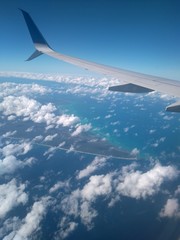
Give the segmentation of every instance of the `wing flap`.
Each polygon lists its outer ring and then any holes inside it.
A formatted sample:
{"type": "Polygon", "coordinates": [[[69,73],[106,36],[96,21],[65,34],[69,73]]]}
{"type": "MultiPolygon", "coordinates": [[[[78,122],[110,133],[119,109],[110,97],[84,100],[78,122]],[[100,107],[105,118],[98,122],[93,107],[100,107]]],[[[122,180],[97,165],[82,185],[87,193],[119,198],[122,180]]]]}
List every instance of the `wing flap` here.
{"type": "Polygon", "coordinates": [[[167,105],[166,111],[173,112],[180,112],[180,102],[177,102],[172,104],[168,106],[167,105]]]}
{"type": "Polygon", "coordinates": [[[144,87],[130,83],[128,84],[120,85],[109,87],[109,90],[112,91],[122,92],[135,93],[146,93],[154,91],[155,90],[153,90],[149,88],[144,87]]]}

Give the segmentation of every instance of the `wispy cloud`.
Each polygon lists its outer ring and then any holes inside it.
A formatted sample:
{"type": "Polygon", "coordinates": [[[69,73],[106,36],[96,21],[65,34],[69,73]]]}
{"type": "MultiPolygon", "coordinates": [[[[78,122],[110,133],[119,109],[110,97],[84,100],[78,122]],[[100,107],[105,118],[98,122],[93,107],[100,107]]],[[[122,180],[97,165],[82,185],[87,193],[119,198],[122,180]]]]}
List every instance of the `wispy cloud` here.
{"type": "Polygon", "coordinates": [[[44,140],[46,142],[51,141],[58,136],[57,132],[56,134],[46,136],[44,140]]]}
{"type": "Polygon", "coordinates": [[[13,231],[3,239],[10,240],[8,239],[21,240],[28,239],[34,235],[39,229],[40,224],[43,218],[46,214],[46,210],[48,205],[49,205],[49,200],[51,200],[47,197],[43,197],[42,199],[34,203],[30,211],[22,221],[20,225],[15,231],[13,228],[13,231]]]}
{"type": "Polygon", "coordinates": [[[64,181],[59,181],[55,184],[49,189],[49,193],[53,193],[59,190],[60,189],[62,189],[67,188],[65,189],[69,188],[69,180],[66,181],[62,182],[64,181]]]}
{"type": "Polygon", "coordinates": [[[19,205],[23,204],[23,205],[27,203],[28,199],[28,196],[26,192],[24,191],[26,187],[25,184],[20,183],[19,185],[15,179],[14,179],[9,182],[5,184],[0,185],[0,203],[1,201],[0,210],[0,218],[4,218],[8,212],[19,205]]]}
{"type": "Polygon", "coordinates": [[[60,230],[55,233],[55,239],[59,240],[57,239],[61,238],[59,239],[65,239],[67,237],[77,228],[78,224],[74,222],[69,220],[69,218],[65,217],[63,217],[60,222],[58,228],[60,228],[60,230]]]}
{"type": "Polygon", "coordinates": [[[91,124],[83,124],[85,125],[78,124],[76,127],[75,131],[70,135],[73,137],[77,136],[83,132],[87,132],[88,131],[92,128],[91,124]]]}
{"type": "Polygon", "coordinates": [[[87,177],[93,173],[98,169],[98,170],[102,168],[105,164],[107,160],[107,158],[101,157],[96,156],[94,160],[93,160],[91,164],[90,164],[84,169],[79,171],[78,176],[77,174],[77,179],[81,179],[85,177],[87,177]]]}

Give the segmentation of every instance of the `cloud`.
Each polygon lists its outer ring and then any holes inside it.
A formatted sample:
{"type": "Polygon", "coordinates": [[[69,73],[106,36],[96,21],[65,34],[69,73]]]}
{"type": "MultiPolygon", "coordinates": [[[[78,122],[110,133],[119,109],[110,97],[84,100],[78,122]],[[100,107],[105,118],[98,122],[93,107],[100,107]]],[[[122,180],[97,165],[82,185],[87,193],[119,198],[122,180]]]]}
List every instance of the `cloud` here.
{"type": "MultiPolygon", "coordinates": [[[[11,77],[28,79],[39,80],[51,81],[61,83],[69,84],[73,84],[73,87],[70,88],[65,92],[75,94],[81,95],[90,94],[93,96],[90,98],[94,98],[101,101],[103,96],[110,95],[115,95],[118,93],[108,91],[108,87],[111,86],[115,86],[120,84],[124,84],[124,82],[119,80],[119,78],[105,77],[101,77],[101,78],[85,76],[79,77],[55,74],[30,73],[26,72],[5,72],[1,71],[0,76],[5,77],[11,77]]],[[[23,84],[23,89],[19,90],[20,93],[24,89],[25,92],[23,94],[34,91],[34,93],[38,93],[43,94],[47,91],[52,91],[48,89],[38,85],[39,84],[33,84],[36,86],[30,87],[31,85],[27,84],[23,84]]],[[[172,97],[162,94],[158,94],[155,92],[151,92],[153,93],[147,93],[146,95],[148,98],[155,99],[161,98],[163,102],[172,99],[172,97]]],[[[4,89],[5,87],[6,91],[9,87],[9,85],[4,85],[2,91],[0,91],[1,92],[5,92],[4,89]]],[[[131,96],[130,94],[126,93],[126,96],[131,96]]],[[[139,96],[138,99],[143,99],[142,95],[141,98],[139,96]]],[[[59,90],[60,93],[63,90],[59,90]]],[[[171,118],[167,120],[171,120],[173,118],[171,118]]],[[[135,98],[134,95],[133,93],[133,98],[135,98]]],[[[19,84],[16,84],[16,88],[17,86],[19,84]]],[[[14,93],[9,93],[12,94],[14,93]]]]}
{"type": "Polygon", "coordinates": [[[45,156],[48,155],[47,159],[49,159],[54,156],[55,151],[56,153],[57,147],[49,147],[47,151],[45,151],[43,155],[45,156]]]}
{"type": "Polygon", "coordinates": [[[80,179],[88,176],[98,169],[99,169],[104,166],[107,159],[108,158],[100,157],[96,156],[94,160],[93,160],[91,164],[90,164],[84,169],[80,171],[79,172],[77,176],[77,179],[80,179]]]}
{"type": "Polygon", "coordinates": [[[169,121],[175,118],[172,116],[164,116],[163,119],[169,121]]]}
{"type": "Polygon", "coordinates": [[[22,96],[23,95],[31,95],[38,94],[43,95],[51,92],[51,89],[49,89],[46,87],[36,84],[21,84],[6,82],[2,83],[0,83],[0,97],[5,97],[11,95],[19,95],[20,92],[22,96]]]}
{"type": "Polygon", "coordinates": [[[180,218],[180,206],[178,200],[179,199],[173,198],[169,199],[168,199],[164,207],[161,211],[159,215],[160,217],[175,218],[173,217],[177,218],[180,218]]]}
{"type": "MultiPolygon", "coordinates": [[[[159,192],[161,186],[165,181],[174,179],[178,176],[178,172],[176,168],[172,166],[163,166],[157,163],[148,171],[144,172],[137,170],[138,164],[133,163],[124,167],[120,170],[113,171],[109,173],[100,175],[95,175],[91,176],[86,184],[82,188],[78,188],[73,191],[68,195],[63,198],[60,205],[62,210],[66,216],[73,217],[75,221],[75,219],[80,218],[82,223],[90,230],[93,226],[93,219],[99,214],[95,208],[95,204],[96,200],[100,197],[104,197],[107,201],[108,206],[111,207],[123,196],[135,199],[145,199],[151,197],[159,192]]],[[[97,168],[98,164],[104,164],[104,160],[95,159],[88,167],[78,173],[77,178],[80,179],[91,174],[97,168]]]]}
{"type": "MultiPolygon", "coordinates": [[[[76,174],[78,181],[78,187],[68,194],[63,192],[63,199],[60,207],[68,217],[65,220],[61,219],[59,226],[61,229],[61,237],[67,237],[77,226],[76,220],[80,219],[85,226],[90,229],[92,227],[94,218],[99,214],[96,208],[96,202],[98,198],[102,198],[106,200],[108,206],[112,206],[113,204],[124,196],[135,199],[146,199],[158,193],[166,180],[172,180],[177,174],[176,169],[172,166],[166,167],[159,164],[146,171],[138,170],[138,165],[132,165],[128,168],[117,169],[107,174],[98,175],[96,171],[105,165],[106,159],[97,157],[89,165],[76,174]],[[93,174],[97,175],[91,176],[93,174]]],[[[25,85],[21,87],[16,85],[6,85],[6,95],[3,95],[4,99],[0,104],[1,113],[5,114],[9,120],[20,116],[24,120],[30,120],[36,123],[45,123],[48,131],[48,136],[46,140],[52,140],[53,135],[49,135],[50,130],[49,129],[53,127],[57,129],[59,126],[68,127],[74,125],[68,133],[75,137],[84,131],[88,131],[92,125],[86,124],[80,125],[78,116],[65,114],[61,116],[57,116],[58,109],[51,103],[47,104],[41,103],[32,98],[25,85]],[[15,95],[11,99],[6,96],[13,94],[15,95]],[[10,91],[8,94],[8,88],[11,88],[10,91]],[[18,96],[22,94],[25,96],[18,96]]],[[[89,97],[98,99],[102,101],[102,95],[107,93],[106,88],[111,85],[119,84],[119,79],[114,79],[110,80],[106,78],[98,79],[79,77],[49,76],[40,74],[14,73],[14,76],[36,79],[44,79],[71,84],[73,87],[66,91],[67,93],[78,94],[94,93],[89,97]]],[[[11,162],[13,171],[19,167],[24,165],[17,157],[19,153],[14,153],[12,147],[7,150],[13,153],[3,157],[6,158],[7,167],[11,162]]],[[[57,194],[61,189],[66,187],[63,182],[59,181],[54,184],[50,185],[49,194],[57,194]]],[[[117,103],[117,101],[115,93],[108,93],[109,97],[105,101],[111,99],[111,109],[114,110],[112,106],[117,103]]],[[[38,93],[42,90],[42,94],[47,93],[47,89],[40,89],[37,84],[33,91],[30,84],[30,92],[38,93]]],[[[131,123],[122,127],[122,135],[124,127],[124,132],[130,133],[131,123]]],[[[108,118],[114,115],[108,107],[108,115],[102,114],[108,118]]],[[[149,134],[154,134],[153,125],[149,127],[149,134]]],[[[139,152],[136,147],[131,154],[136,156],[139,152]]],[[[119,125],[119,121],[110,123],[114,126],[119,125]]],[[[42,141],[42,136],[37,136],[36,140],[42,141]]],[[[156,142],[156,138],[153,143],[160,144],[163,140],[156,142]]],[[[121,104],[125,106],[123,97],[120,97],[122,100],[121,104]]],[[[25,225],[25,218],[22,223],[25,225]]],[[[141,106],[145,106],[144,102],[141,106]]],[[[55,91],[62,91],[62,89],[55,91]]],[[[118,127],[114,130],[117,131],[118,127]]],[[[64,141],[61,146],[65,143],[64,141]]]]}
{"type": "Polygon", "coordinates": [[[41,135],[37,136],[33,139],[34,142],[43,140],[43,136],[41,135]]]}
{"type": "Polygon", "coordinates": [[[16,158],[15,156],[11,155],[9,156],[8,156],[2,159],[0,159],[0,175],[3,175],[8,173],[10,174],[12,173],[19,168],[22,168],[24,165],[24,163],[16,158]]]}
{"type": "Polygon", "coordinates": [[[58,125],[61,125],[65,127],[70,126],[78,122],[79,120],[79,118],[77,117],[72,114],[73,115],[68,115],[64,114],[64,115],[58,117],[57,122],[58,125]]]}
{"type": "Polygon", "coordinates": [[[62,200],[60,205],[63,212],[67,215],[77,217],[79,216],[79,202],[81,195],[80,190],[78,189],[75,190],[71,192],[72,193],[64,197],[64,199],[62,200]]]}
{"type": "Polygon", "coordinates": [[[124,128],[124,132],[127,133],[129,131],[129,127],[125,127],[127,128],[124,128]]]}
{"type": "Polygon", "coordinates": [[[20,155],[24,155],[28,153],[32,148],[32,146],[30,142],[22,142],[19,144],[11,144],[11,143],[5,146],[1,149],[0,150],[1,153],[5,156],[13,155],[15,154],[19,156],[20,155]]]}
{"type": "Polygon", "coordinates": [[[4,239],[8,240],[10,239],[12,240],[13,235],[11,238],[9,235],[9,239],[6,235],[8,235],[6,234],[16,229],[18,229],[18,226],[19,228],[21,222],[19,218],[15,216],[16,217],[9,218],[3,221],[2,227],[0,229],[0,239],[1,239],[5,240],[4,239]],[[7,237],[4,237],[5,236],[7,237]]]}
{"type": "Polygon", "coordinates": [[[180,186],[179,184],[175,192],[175,196],[180,195],[180,186]]]}
{"type": "Polygon", "coordinates": [[[6,133],[1,136],[5,138],[7,137],[10,137],[16,134],[18,132],[16,130],[12,132],[11,131],[7,132],[6,133]]]}
{"type": "Polygon", "coordinates": [[[130,154],[133,156],[137,156],[140,152],[137,148],[134,148],[131,152],[130,154]]]}
{"type": "Polygon", "coordinates": [[[83,125],[78,125],[76,129],[71,135],[73,137],[77,136],[83,132],[87,132],[88,131],[92,128],[91,124],[85,124],[83,125]]]}
{"type": "MultiPolygon", "coordinates": [[[[97,80],[97,78],[85,76],[86,77],[79,77],[58,75],[47,74],[29,73],[23,72],[25,73],[17,72],[0,72],[0,76],[7,77],[13,77],[29,79],[41,80],[58,82],[60,83],[64,83],[73,84],[74,86],[73,88],[69,88],[67,91],[68,93],[79,94],[83,94],[89,93],[94,94],[92,95],[98,94],[98,96],[99,100],[101,96],[109,94],[113,94],[107,91],[108,87],[112,85],[117,85],[121,84],[119,79],[110,77],[111,78],[105,77],[97,80]]],[[[94,97],[96,96],[91,96],[94,97]]]]}
{"type": "Polygon", "coordinates": [[[0,218],[4,218],[8,212],[12,210],[15,206],[16,207],[21,204],[25,205],[28,199],[28,196],[24,191],[26,187],[25,184],[18,184],[16,180],[14,179],[9,182],[5,184],[0,185],[0,203],[1,201],[0,208],[0,218]]]}
{"type": "Polygon", "coordinates": [[[69,219],[65,217],[63,217],[59,224],[59,226],[57,226],[61,229],[56,233],[56,235],[55,239],[59,239],[60,236],[60,239],[64,239],[66,238],[77,228],[78,224],[72,221],[69,221],[69,219]]]}
{"type": "Polygon", "coordinates": [[[80,217],[82,223],[90,230],[93,226],[92,220],[98,215],[96,210],[91,206],[94,201],[95,201],[97,197],[102,196],[106,196],[111,193],[112,189],[111,184],[111,174],[106,174],[108,175],[97,175],[90,177],[89,181],[81,190],[79,189],[74,190],[71,194],[63,199],[61,203],[61,208],[64,213],[68,216],[74,216],[75,218],[80,217]]]}
{"type": "Polygon", "coordinates": [[[154,147],[158,147],[160,143],[163,143],[166,139],[166,137],[162,137],[159,139],[157,139],[155,143],[151,145],[154,147]]]}
{"type": "Polygon", "coordinates": [[[24,122],[25,121],[30,120],[36,123],[46,123],[46,125],[50,125],[54,124],[58,126],[59,125],[61,125],[65,127],[72,125],[78,122],[79,118],[73,115],[74,114],[70,115],[64,114],[60,116],[56,116],[55,114],[56,108],[52,103],[49,103],[45,105],[40,104],[39,102],[33,99],[31,99],[25,96],[21,96],[17,97],[13,96],[6,96],[0,104],[0,110],[4,115],[8,116],[12,116],[23,117],[24,122]]]}
{"type": "Polygon", "coordinates": [[[70,195],[65,197],[61,202],[61,208],[65,215],[70,217],[74,217],[75,219],[80,218],[82,223],[89,229],[91,229],[93,226],[92,220],[97,216],[97,214],[96,210],[91,207],[91,202],[84,199],[83,200],[82,194],[80,189],[76,189],[78,190],[74,190],[70,195]]]}
{"type": "Polygon", "coordinates": [[[53,193],[59,190],[59,189],[66,188],[66,189],[69,188],[69,181],[65,181],[65,182],[60,181],[58,182],[53,186],[49,189],[49,193],[53,193]]]}
{"type": "MultiPolygon", "coordinates": [[[[17,97],[11,96],[6,96],[0,104],[0,111],[2,111],[4,115],[11,115],[13,114],[19,117],[21,116],[23,117],[27,117],[31,118],[35,115],[33,114],[39,111],[41,106],[40,105],[36,100],[30,99],[24,96],[17,97]]],[[[49,106],[50,108],[50,105],[49,106]]]]}
{"type": "Polygon", "coordinates": [[[119,194],[125,196],[137,199],[143,198],[144,199],[155,194],[159,191],[160,187],[165,180],[172,180],[176,177],[178,176],[178,172],[175,167],[171,166],[161,166],[160,164],[156,164],[152,169],[144,173],[140,172],[142,171],[137,171],[133,170],[130,172],[125,170],[122,177],[121,176],[120,181],[117,186],[117,190],[119,194]]]}
{"type": "Polygon", "coordinates": [[[90,203],[91,202],[85,201],[83,201],[80,206],[80,214],[81,222],[86,226],[88,230],[92,229],[94,225],[92,221],[94,218],[98,216],[98,212],[93,208],[92,207],[90,203]]]}
{"type": "Polygon", "coordinates": [[[32,145],[28,142],[23,142],[19,144],[11,144],[11,143],[1,148],[0,149],[0,155],[1,153],[0,160],[0,175],[9,174],[13,173],[15,171],[20,168],[22,168],[27,165],[31,165],[34,161],[34,159],[30,158],[29,158],[25,160],[21,160],[17,159],[18,156],[27,154],[32,148],[32,145]]]}
{"type": "Polygon", "coordinates": [[[152,134],[156,132],[156,130],[154,129],[150,129],[149,132],[149,134],[152,134]]]}
{"type": "Polygon", "coordinates": [[[104,175],[99,175],[91,176],[88,183],[85,185],[81,191],[81,194],[82,198],[88,201],[93,201],[95,200],[97,196],[107,195],[111,193],[112,189],[112,185],[111,180],[112,182],[112,178],[111,174],[108,174],[104,175]]]}
{"type": "Polygon", "coordinates": [[[106,114],[105,119],[108,119],[112,117],[112,115],[110,114],[108,115],[107,116],[106,114]]]}
{"type": "Polygon", "coordinates": [[[15,171],[19,168],[22,168],[27,165],[31,165],[34,161],[34,159],[30,158],[25,160],[21,160],[17,159],[18,156],[27,154],[32,148],[32,145],[28,142],[23,142],[19,144],[11,144],[11,143],[1,148],[0,149],[0,155],[1,153],[0,160],[0,175],[9,174],[13,173],[15,171]]]}
{"type": "Polygon", "coordinates": [[[49,135],[45,137],[44,141],[51,141],[59,135],[57,133],[53,135],[49,135]]]}
{"type": "Polygon", "coordinates": [[[47,210],[47,208],[50,202],[50,199],[47,197],[43,197],[42,199],[34,203],[31,209],[31,210],[22,221],[21,225],[19,227],[16,231],[11,232],[9,235],[4,238],[4,240],[11,240],[9,239],[17,240],[21,240],[28,239],[34,235],[39,229],[40,223],[45,215],[47,210]]]}

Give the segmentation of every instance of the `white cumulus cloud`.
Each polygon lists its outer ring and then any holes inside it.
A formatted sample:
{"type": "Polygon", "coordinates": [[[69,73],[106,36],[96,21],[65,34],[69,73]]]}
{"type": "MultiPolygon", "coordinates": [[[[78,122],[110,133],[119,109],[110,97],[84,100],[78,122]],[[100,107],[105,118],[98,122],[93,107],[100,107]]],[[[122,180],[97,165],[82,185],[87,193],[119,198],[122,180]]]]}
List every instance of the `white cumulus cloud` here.
{"type": "Polygon", "coordinates": [[[8,82],[5,82],[0,84],[0,97],[5,97],[11,95],[19,95],[19,93],[28,95],[33,94],[40,94],[42,95],[51,92],[51,90],[46,88],[46,87],[36,84],[20,84],[8,82]]]}
{"type": "Polygon", "coordinates": [[[94,201],[97,197],[98,196],[107,195],[111,193],[112,189],[112,179],[111,174],[107,174],[105,175],[95,175],[90,177],[89,182],[85,185],[81,191],[81,195],[83,199],[90,201],[94,201]]]}
{"type": "MultiPolygon", "coordinates": [[[[78,188],[65,197],[61,202],[61,209],[67,216],[71,216],[75,219],[80,218],[82,223],[90,230],[93,226],[93,220],[98,214],[98,213],[94,206],[96,201],[99,197],[104,197],[108,202],[108,207],[113,206],[116,202],[120,200],[121,196],[124,196],[136,199],[146,199],[147,197],[151,197],[159,192],[161,186],[164,182],[168,180],[172,180],[178,176],[178,172],[176,168],[172,166],[163,166],[158,163],[148,171],[144,172],[137,170],[138,164],[133,163],[124,167],[120,170],[113,171],[107,174],[98,175],[94,175],[90,177],[88,181],[82,188],[78,188]]],[[[98,164],[104,164],[104,160],[100,161],[96,159],[96,160],[84,169],[78,173],[77,178],[80,179],[92,173],[97,168],[98,164]]]]}
{"type": "Polygon", "coordinates": [[[44,105],[33,99],[31,99],[25,96],[18,96],[20,97],[12,96],[6,96],[0,104],[0,111],[5,115],[9,117],[13,117],[14,120],[14,116],[21,117],[23,117],[23,121],[30,120],[36,123],[46,123],[46,125],[50,125],[55,124],[56,126],[61,125],[65,127],[72,125],[78,122],[79,120],[78,116],[64,114],[60,116],[56,116],[55,111],[56,111],[56,107],[51,103],[44,105]]]}
{"type": "Polygon", "coordinates": [[[117,190],[121,196],[122,195],[138,199],[142,198],[146,198],[153,195],[159,191],[160,187],[165,180],[171,180],[178,176],[178,172],[174,167],[170,166],[161,166],[160,164],[156,164],[152,169],[144,173],[140,172],[142,171],[138,171],[132,170],[134,171],[128,172],[128,171],[124,173],[118,185],[117,186],[117,190]]]}
{"type": "Polygon", "coordinates": [[[72,114],[73,115],[68,115],[64,114],[64,115],[58,117],[57,122],[58,125],[61,125],[65,127],[72,125],[78,122],[79,120],[79,118],[75,116],[72,114]]]}
{"type": "Polygon", "coordinates": [[[27,154],[32,148],[32,145],[28,142],[23,142],[19,144],[8,144],[0,149],[0,175],[8,174],[12,173],[17,170],[17,169],[22,168],[27,165],[30,165],[35,161],[31,158],[27,159],[23,161],[18,159],[18,156],[27,154]]]}
{"type": "Polygon", "coordinates": [[[180,206],[177,198],[170,198],[172,199],[168,199],[164,207],[161,211],[159,215],[161,216],[159,217],[166,217],[171,218],[176,217],[180,218],[180,206]]]}

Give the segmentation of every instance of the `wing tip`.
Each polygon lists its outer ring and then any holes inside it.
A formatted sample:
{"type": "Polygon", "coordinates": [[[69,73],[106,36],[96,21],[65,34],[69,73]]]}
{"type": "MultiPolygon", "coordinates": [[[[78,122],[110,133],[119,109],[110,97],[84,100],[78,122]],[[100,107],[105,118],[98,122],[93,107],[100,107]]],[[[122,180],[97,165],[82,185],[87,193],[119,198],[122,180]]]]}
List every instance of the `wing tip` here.
{"type": "Polygon", "coordinates": [[[19,9],[22,13],[27,26],[33,42],[36,46],[36,44],[41,44],[49,47],[50,49],[50,47],[40,31],[34,22],[32,18],[28,12],[24,11],[24,10],[19,8],[19,9]]]}

